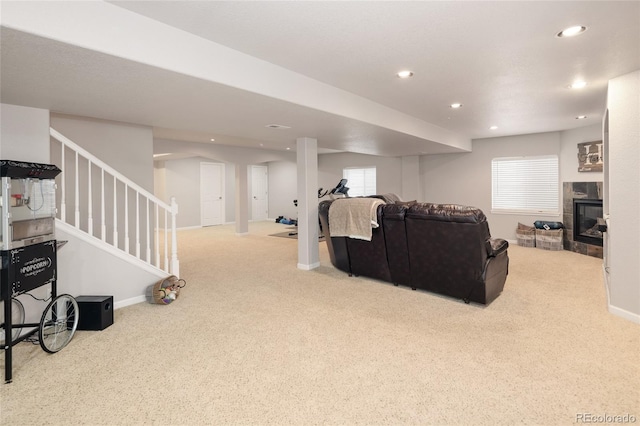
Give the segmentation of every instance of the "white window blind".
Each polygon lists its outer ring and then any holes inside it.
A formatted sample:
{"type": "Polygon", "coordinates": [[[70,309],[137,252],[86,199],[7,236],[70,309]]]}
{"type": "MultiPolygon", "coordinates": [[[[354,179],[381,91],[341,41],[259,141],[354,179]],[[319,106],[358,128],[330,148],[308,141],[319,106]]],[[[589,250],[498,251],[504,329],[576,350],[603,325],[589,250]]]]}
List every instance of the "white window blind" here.
{"type": "Polygon", "coordinates": [[[559,206],[558,156],[540,156],[538,157],[498,158],[492,159],[492,212],[503,213],[541,213],[558,214],[559,206]]]}
{"type": "Polygon", "coordinates": [[[376,167],[370,167],[368,168],[345,168],[343,171],[343,177],[348,180],[347,185],[349,189],[348,195],[351,197],[359,196],[374,195],[376,194],[376,167]]]}

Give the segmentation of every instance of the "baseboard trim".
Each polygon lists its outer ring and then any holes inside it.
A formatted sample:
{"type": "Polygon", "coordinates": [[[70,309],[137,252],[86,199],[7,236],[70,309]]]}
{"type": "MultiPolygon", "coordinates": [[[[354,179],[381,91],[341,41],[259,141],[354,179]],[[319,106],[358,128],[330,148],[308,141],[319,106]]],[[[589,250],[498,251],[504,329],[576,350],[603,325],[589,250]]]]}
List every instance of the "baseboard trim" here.
{"type": "Polygon", "coordinates": [[[311,270],[319,267],[320,266],[320,262],[315,262],[317,263],[309,264],[303,264],[299,263],[297,264],[297,268],[303,270],[311,270]]]}
{"type": "Polygon", "coordinates": [[[147,299],[145,295],[140,295],[142,296],[138,296],[131,298],[115,302],[114,303],[114,309],[118,309],[143,302],[145,302],[147,299]]]}
{"type": "Polygon", "coordinates": [[[249,235],[249,232],[242,232],[240,233],[236,232],[235,235],[238,236],[244,236],[249,235]]]}
{"type": "Polygon", "coordinates": [[[191,226],[176,228],[177,231],[190,230],[195,229],[199,229],[203,227],[201,225],[197,225],[195,226],[191,226]]]}
{"type": "Polygon", "coordinates": [[[609,304],[608,307],[608,311],[612,314],[621,317],[630,321],[637,324],[640,324],[640,315],[628,311],[621,308],[616,307],[609,304]]]}

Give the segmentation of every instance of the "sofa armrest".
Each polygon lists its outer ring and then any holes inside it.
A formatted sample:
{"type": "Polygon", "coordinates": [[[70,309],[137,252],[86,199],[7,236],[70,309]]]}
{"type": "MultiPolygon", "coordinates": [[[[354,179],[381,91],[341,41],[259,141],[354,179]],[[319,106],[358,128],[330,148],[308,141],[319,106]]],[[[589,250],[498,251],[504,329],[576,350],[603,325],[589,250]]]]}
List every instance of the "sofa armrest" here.
{"type": "Polygon", "coordinates": [[[508,241],[500,238],[488,238],[486,242],[487,253],[489,257],[495,257],[502,253],[506,251],[509,245],[508,241]]]}

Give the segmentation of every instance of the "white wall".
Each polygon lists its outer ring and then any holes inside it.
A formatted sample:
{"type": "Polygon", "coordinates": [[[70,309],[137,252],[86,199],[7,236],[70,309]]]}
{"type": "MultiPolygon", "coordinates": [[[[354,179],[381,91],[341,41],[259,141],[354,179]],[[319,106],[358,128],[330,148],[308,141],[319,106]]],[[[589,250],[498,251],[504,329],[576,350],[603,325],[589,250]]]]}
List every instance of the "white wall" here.
{"type": "MultiPolygon", "coordinates": [[[[56,239],[70,241],[58,252],[58,293],[69,293],[75,297],[82,294],[103,295],[113,295],[117,308],[128,303],[143,301],[145,289],[157,280],[157,275],[130,265],[115,256],[88,243],[66,231],[60,225],[56,227],[56,239]]],[[[122,124],[104,122],[76,117],[58,117],[51,121],[52,125],[89,151],[95,154],[127,176],[143,187],[153,189],[152,142],[150,129],[122,124]]],[[[47,163],[51,162],[49,127],[50,121],[49,111],[2,104],[1,144],[2,154],[12,159],[47,163]]],[[[32,292],[40,298],[49,290],[44,286],[32,292]]],[[[23,303],[31,303],[27,298],[23,298],[23,303]]]]}
{"type": "Polygon", "coordinates": [[[414,200],[422,200],[422,187],[420,177],[420,156],[405,156],[401,158],[402,164],[402,193],[398,194],[402,199],[407,201],[414,200]]]}
{"type": "MultiPolygon", "coordinates": [[[[333,154],[319,154],[318,159],[318,186],[325,190],[334,188],[343,176],[343,169],[347,167],[361,167],[376,166],[377,194],[392,193],[402,196],[402,159],[398,157],[381,157],[362,154],[348,153],[335,153],[333,154]]],[[[292,201],[297,198],[297,167],[294,161],[273,161],[268,163],[269,169],[269,216],[274,218],[281,215],[287,217],[296,218],[298,213],[292,201]]]]}
{"type": "MultiPolygon", "coordinates": [[[[189,163],[189,159],[196,158],[205,162],[219,162],[225,164],[225,222],[230,223],[235,222],[235,216],[236,178],[235,173],[236,167],[245,167],[249,165],[269,164],[271,162],[277,162],[290,163],[295,171],[295,153],[287,151],[282,153],[278,151],[193,142],[155,139],[154,144],[155,153],[162,153],[185,154],[191,156],[186,160],[170,160],[175,165],[170,165],[171,168],[178,168],[193,177],[195,175],[193,170],[186,170],[180,162],[185,161],[193,167],[195,163],[189,163]]],[[[191,203],[186,204],[181,201],[182,195],[175,197],[180,207],[178,222],[178,227],[200,226],[200,211],[198,206],[196,222],[195,206],[191,203]]],[[[172,184],[168,182],[177,175],[164,171],[164,179],[166,186],[163,196],[156,192],[156,196],[165,199],[180,192],[180,185],[186,184],[188,180],[180,179],[172,184]]],[[[277,194],[280,188],[275,188],[275,192],[272,192],[273,185],[269,175],[269,217],[276,217],[285,213],[278,213],[282,204],[278,202],[274,205],[271,197],[273,193],[277,194]]],[[[292,201],[296,196],[294,195],[289,201],[293,209],[290,216],[294,218],[296,213],[292,201]]],[[[156,168],[167,168],[169,161],[165,161],[163,166],[158,164],[156,168]]],[[[162,179],[163,172],[155,171],[156,178],[162,179]]],[[[248,203],[247,217],[251,217],[251,203],[248,203]]],[[[291,182],[294,194],[296,185],[296,177],[291,182]]],[[[196,182],[199,182],[199,166],[196,182]]],[[[156,187],[159,191],[162,187],[156,183],[156,187]]]]}
{"type": "Polygon", "coordinates": [[[51,126],[62,134],[94,155],[143,188],[151,192],[154,190],[153,154],[153,138],[152,129],[149,127],[96,119],[56,114],[51,114],[51,126]]]}
{"type": "MultiPolygon", "coordinates": [[[[33,162],[50,164],[49,121],[49,114],[48,110],[5,104],[0,104],[0,159],[33,162]]],[[[42,306],[31,298],[26,296],[19,297],[25,307],[26,315],[26,321],[39,321],[39,317],[33,316],[42,310],[42,306]]],[[[48,298],[50,286],[43,286],[30,292],[37,298],[48,298]]]]}
{"type": "Polygon", "coordinates": [[[480,208],[486,215],[490,225],[492,236],[511,240],[515,240],[515,230],[518,222],[530,224],[539,219],[543,220],[562,221],[562,200],[561,181],[602,181],[603,173],[577,173],[577,143],[602,139],[602,131],[599,125],[561,132],[554,132],[474,140],[472,153],[431,155],[421,157],[420,167],[424,201],[440,203],[451,203],[469,205],[480,208]],[[491,162],[493,158],[519,156],[538,156],[540,155],[559,155],[560,179],[559,186],[560,198],[559,215],[517,215],[491,214],[491,162]]]}
{"type": "Polygon", "coordinates": [[[83,295],[110,295],[114,297],[114,309],[144,301],[147,288],[169,274],[159,271],[152,272],[147,269],[122,259],[130,256],[114,249],[105,251],[103,247],[96,246],[96,241],[85,234],[81,237],[69,226],[62,226],[58,225],[56,231],[56,239],[69,242],[58,251],[58,294],[68,293],[74,296],[83,295]]]}
{"type": "Polygon", "coordinates": [[[603,172],[578,172],[578,163],[577,154],[578,156],[577,144],[585,142],[602,141],[602,127],[599,123],[595,125],[588,126],[566,131],[560,132],[561,143],[560,160],[560,164],[561,182],[594,182],[603,181],[603,172]]]}
{"type": "Polygon", "coordinates": [[[608,95],[609,125],[608,159],[609,181],[608,202],[611,224],[608,232],[610,285],[609,289],[610,301],[610,311],[640,323],[640,220],[640,167],[640,70],[609,81],[608,95]]]}
{"type": "Polygon", "coordinates": [[[284,216],[288,218],[297,218],[297,209],[293,202],[297,197],[297,167],[295,162],[285,161],[268,162],[268,185],[269,197],[268,202],[270,218],[275,218],[279,216],[284,216]]]}
{"type": "Polygon", "coordinates": [[[331,189],[339,182],[343,175],[343,169],[347,167],[367,167],[376,166],[376,172],[377,194],[393,193],[400,196],[402,195],[402,161],[400,157],[382,157],[362,154],[348,153],[336,153],[332,154],[325,154],[319,155],[318,162],[318,186],[331,189]]]}
{"type": "MultiPolygon", "coordinates": [[[[179,212],[177,216],[177,227],[181,228],[197,226],[201,226],[200,185],[200,162],[217,162],[210,159],[199,157],[157,162],[154,174],[157,181],[155,185],[156,189],[156,196],[167,202],[174,196],[179,206],[179,212]]],[[[223,196],[225,203],[225,222],[233,222],[235,214],[235,164],[223,163],[225,167],[225,192],[223,196]]]]}
{"type": "MultiPolygon", "coordinates": [[[[235,151],[230,147],[222,147],[209,144],[198,144],[199,152],[207,153],[207,157],[197,157],[179,160],[166,161],[157,163],[155,173],[156,179],[164,179],[164,183],[156,182],[156,190],[164,193],[156,192],[156,196],[165,199],[175,195],[180,209],[177,221],[179,227],[200,226],[199,186],[201,161],[212,162],[209,156],[215,155],[231,159],[244,158],[251,159],[278,158],[266,163],[269,171],[269,218],[281,216],[297,218],[298,214],[293,200],[298,198],[297,191],[297,166],[294,158],[282,160],[283,154],[239,148],[235,151]],[[254,155],[247,158],[246,153],[254,155]]],[[[400,195],[402,190],[402,160],[398,157],[380,157],[362,154],[340,153],[318,155],[318,185],[326,189],[332,189],[342,177],[342,169],[346,167],[357,167],[376,166],[378,194],[390,192],[400,195]]],[[[235,164],[225,162],[226,182],[225,206],[226,210],[226,222],[233,222],[235,218],[234,200],[235,196],[235,164]]],[[[156,149],[171,153],[176,150],[164,145],[169,141],[156,141],[156,149]]]]}
{"type": "Polygon", "coordinates": [[[515,230],[518,222],[531,223],[538,219],[551,220],[561,220],[561,212],[554,216],[536,216],[491,214],[491,162],[493,158],[502,157],[552,155],[560,152],[560,137],[559,132],[473,140],[473,152],[462,154],[449,154],[422,156],[420,165],[425,202],[464,204],[480,208],[486,214],[490,227],[492,236],[515,240],[515,230]]]}
{"type": "Polygon", "coordinates": [[[49,129],[49,110],[10,105],[11,104],[0,104],[0,159],[9,160],[28,161],[48,164],[50,160],[49,129]]]}
{"type": "Polygon", "coordinates": [[[154,195],[160,199],[166,202],[170,198],[166,194],[166,172],[165,161],[155,161],[154,164],[154,195]]]}

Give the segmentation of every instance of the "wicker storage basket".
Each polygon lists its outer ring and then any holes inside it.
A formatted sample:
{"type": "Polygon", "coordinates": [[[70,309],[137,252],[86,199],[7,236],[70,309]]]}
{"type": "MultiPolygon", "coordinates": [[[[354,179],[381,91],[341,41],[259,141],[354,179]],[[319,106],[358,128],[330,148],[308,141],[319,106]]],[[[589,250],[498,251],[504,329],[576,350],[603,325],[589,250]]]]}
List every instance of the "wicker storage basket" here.
{"type": "Polygon", "coordinates": [[[517,242],[519,246],[528,247],[536,247],[536,233],[534,227],[518,223],[518,228],[517,226],[516,232],[517,242]]]}
{"type": "Polygon", "coordinates": [[[535,230],[536,240],[536,247],[541,249],[554,251],[558,251],[563,250],[563,229],[551,230],[537,229],[535,230]]]}
{"type": "Polygon", "coordinates": [[[162,279],[155,284],[149,287],[148,293],[148,298],[151,303],[162,304],[166,305],[171,303],[178,298],[180,291],[186,284],[185,280],[179,279],[174,275],[170,275],[169,277],[162,279]]]}

